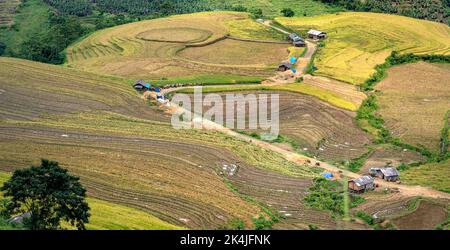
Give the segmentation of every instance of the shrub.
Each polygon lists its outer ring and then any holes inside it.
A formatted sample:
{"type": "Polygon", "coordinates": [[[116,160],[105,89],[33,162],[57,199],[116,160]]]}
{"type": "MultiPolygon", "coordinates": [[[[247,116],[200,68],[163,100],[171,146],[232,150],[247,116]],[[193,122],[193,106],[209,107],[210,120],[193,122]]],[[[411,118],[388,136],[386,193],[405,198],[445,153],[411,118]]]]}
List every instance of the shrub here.
{"type": "Polygon", "coordinates": [[[261,214],[259,216],[252,219],[253,221],[255,231],[256,230],[258,230],[271,229],[274,223],[273,221],[265,219],[267,218],[261,214]]]}
{"type": "Polygon", "coordinates": [[[288,17],[292,17],[296,14],[295,13],[292,9],[289,8],[285,8],[281,10],[281,14],[282,12],[283,16],[288,17]]]}
{"type": "Polygon", "coordinates": [[[245,225],[244,221],[239,218],[234,218],[227,222],[228,223],[223,226],[219,227],[219,230],[245,230],[245,225]]]}
{"type": "Polygon", "coordinates": [[[3,55],[4,52],[6,48],[6,45],[4,43],[0,42],[0,56],[3,55]]]}
{"type": "Polygon", "coordinates": [[[357,211],[355,215],[359,218],[361,219],[367,224],[371,226],[374,225],[374,219],[368,214],[362,211],[357,211]]]}

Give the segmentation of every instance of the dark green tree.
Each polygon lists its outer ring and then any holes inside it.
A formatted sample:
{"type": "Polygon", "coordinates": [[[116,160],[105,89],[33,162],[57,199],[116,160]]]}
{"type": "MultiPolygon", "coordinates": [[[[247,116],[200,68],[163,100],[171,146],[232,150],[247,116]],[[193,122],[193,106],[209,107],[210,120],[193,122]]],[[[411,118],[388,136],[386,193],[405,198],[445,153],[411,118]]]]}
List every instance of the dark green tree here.
{"type": "Polygon", "coordinates": [[[4,196],[10,198],[5,212],[10,215],[29,213],[31,217],[24,219],[24,226],[29,229],[36,230],[52,230],[61,229],[61,221],[65,221],[81,230],[85,229],[85,225],[88,221],[89,215],[89,207],[85,199],[86,191],[79,182],[79,178],[70,175],[67,170],[60,167],[57,162],[42,159],[40,166],[33,166],[24,169],[16,170],[10,179],[0,189],[0,191],[4,191],[4,196]]]}
{"type": "Polygon", "coordinates": [[[4,43],[0,42],[0,56],[3,55],[4,52],[6,48],[6,45],[4,43]]]}
{"type": "Polygon", "coordinates": [[[289,8],[285,8],[281,10],[281,13],[284,15],[282,16],[289,17],[293,17],[295,14],[293,10],[289,8]]]}

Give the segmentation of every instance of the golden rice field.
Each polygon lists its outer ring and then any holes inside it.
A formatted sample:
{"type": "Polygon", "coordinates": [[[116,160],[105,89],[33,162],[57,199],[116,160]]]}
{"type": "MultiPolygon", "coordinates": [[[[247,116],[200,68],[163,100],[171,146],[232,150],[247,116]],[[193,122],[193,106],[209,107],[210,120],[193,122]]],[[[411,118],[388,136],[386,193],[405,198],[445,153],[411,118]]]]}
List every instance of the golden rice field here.
{"type": "Polygon", "coordinates": [[[281,41],[285,41],[286,35],[267,27],[262,25],[263,24],[258,23],[251,19],[235,19],[224,22],[227,27],[229,35],[234,37],[250,39],[265,40],[274,41],[278,40],[281,41]]]}
{"type": "Polygon", "coordinates": [[[343,13],[322,15],[314,17],[276,18],[279,23],[300,32],[304,32],[312,28],[321,30],[328,33],[328,38],[325,43],[325,47],[318,51],[314,63],[317,68],[316,74],[326,76],[357,85],[361,84],[373,74],[375,65],[383,63],[393,50],[403,53],[426,54],[450,54],[450,27],[444,24],[400,16],[374,13],[345,12],[343,13]]]}
{"type": "Polygon", "coordinates": [[[234,80],[245,81],[246,77],[253,81],[258,76],[262,78],[272,75],[278,63],[287,57],[287,44],[272,44],[231,40],[225,37],[230,34],[236,37],[269,40],[280,40],[280,35],[249,19],[248,14],[233,12],[206,12],[192,14],[180,15],[157,19],[131,23],[98,31],[67,49],[67,66],[92,72],[123,77],[130,79],[154,79],[165,80],[173,78],[183,82],[183,78],[190,82],[193,77],[218,76],[217,81],[222,81],[225,74],[231,83],[234,80]]]}

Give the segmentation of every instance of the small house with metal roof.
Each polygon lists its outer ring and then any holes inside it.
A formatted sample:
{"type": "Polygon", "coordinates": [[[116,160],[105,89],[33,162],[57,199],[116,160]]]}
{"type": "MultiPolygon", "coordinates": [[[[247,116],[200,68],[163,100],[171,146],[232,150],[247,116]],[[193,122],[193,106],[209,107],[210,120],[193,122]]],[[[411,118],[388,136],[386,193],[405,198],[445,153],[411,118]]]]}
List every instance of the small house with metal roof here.
{"type": "Polygon", "coordinates": [[[392,167],[386,167],[382,168],[370,168],[369,172],[371,176],[383,179],[387,181],[398,181],[400,177],[400,173],[399,172],[396,168],[392,167]]]}
{"type": "Polygon", "coordinates": [[[292,33],[288,35],[288,40],[292,42],[303,39],[299,36],[299,35],[295,33],[292,33]]]}
{"type": "Polygon", "coordinates": [[[150,88],[150,84],[146,83],[144,80],[140,80],[138,81],[133,85],[134,89],[139,90],[148,90],[150,88]]]}
{"type": "Polygon", "coordinates": [[[374,179],[370,176],[361,176],[361,177],[348,181],[348,188],[350,192],[361,193],[371,190],[373,190],[375,187],[374,179]]]}
{"type": "Polygon", "coordinates": [[[301,40],[297,41],[294,41],[293,44],[295,47],[306,47],[306,45],[305,41],[301,40]]]}
{"type": "Polygon", "coordinates": [[[327,33],[320,31],[312,29],[310,30],[309,30],[307,34],[308,34],[308,38],[318,40],[318,39],[322,39],[326,38],[327,34],[327,33]]]}

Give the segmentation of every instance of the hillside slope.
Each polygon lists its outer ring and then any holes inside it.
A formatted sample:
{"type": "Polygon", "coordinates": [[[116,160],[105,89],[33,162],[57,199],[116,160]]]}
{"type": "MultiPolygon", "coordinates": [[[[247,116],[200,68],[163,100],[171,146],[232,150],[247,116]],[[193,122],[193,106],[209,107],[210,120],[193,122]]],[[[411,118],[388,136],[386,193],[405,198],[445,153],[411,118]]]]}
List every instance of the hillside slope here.
{"type": "Polygon", "coordinates": [[[320,49],[314,62],[318,69],[315,73],[358,85],[361,84],[373,74],[375,66],[383,63],[393,50],[403,53],[426,54],[439,54],[446,55],[450,54],[450,27],[443,24],[394,15],[356,12],[345,12],[347,13],[334,14],[303,18],[275,18],[279,22],[288,27],[303,33],[312,28],[318,29],[327,32],[329,37],[325,42],[325,47],[320,49]]]}
{"type": "MultiPolygon", "coordinates": [[[[41,157],[58,161],[75,175],[80,176],[82,184],[88,189],[88,196],[141,209],[168,223],[189,228],[217,228],[227,225],[229,221],[238,218],[244,222],[248,228],[252,227],[252,218],[263,212],[257,204],[244,199],[223,180],[231,177],[231,184],[237,183],[241,189],[251,194],[256,191],[253,187],[259,179],[252,178],[257,173],[267,179],[277,178],[284,181],[271,185],[262,195],[264,199],[269,201],[279,198],[280,183],[299,183],[292,186],[297,194],[305,195],[311,178],[317,175],[312,169],[287,162],[278,154],[246,143],[217,132],[190,130],[176,130],[171,127],[168,116],[145,103],[129,85],[116,79],[103,77],[55,66],[8,58],[0,58],[0,146],[1,170],[10,172],[19,167],[37,164],[41,157]],[[223,166],[237,163],[245,175],[224,176],[223,166]],[[27,154],[21,153],[26,144],[27,154]]],[[[334,220],[324,212],[314,211],[299,203],[296,196],[286,195],[276,208],[282,210],[282,204],[291,203],[294,209],[302,212],[298,214],[304,223],[295,222],[296,227],[304,228],[317,217],[322,218],[320,224],[324,228],[334,228],[334,220]]]]}

